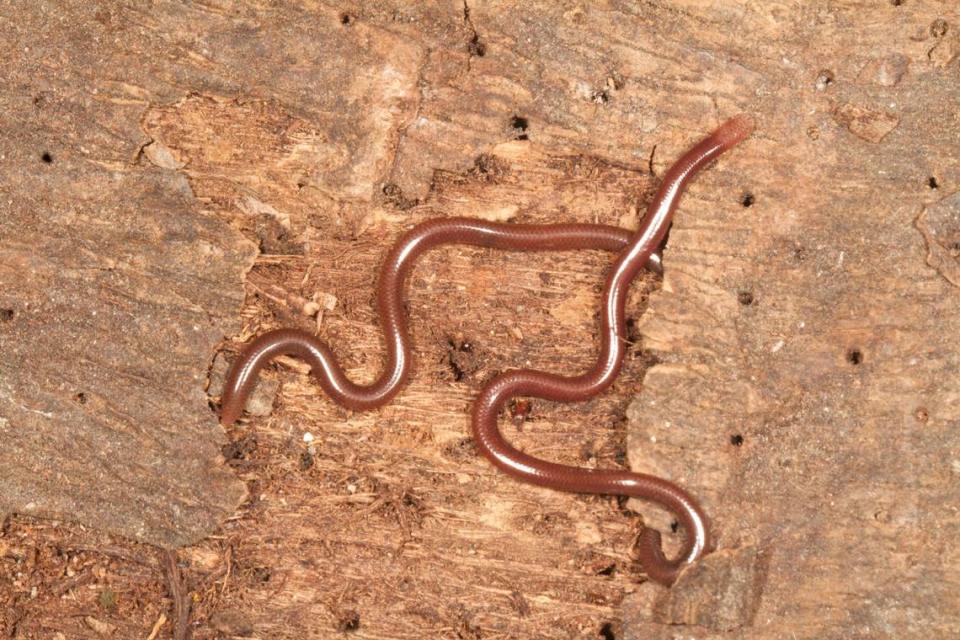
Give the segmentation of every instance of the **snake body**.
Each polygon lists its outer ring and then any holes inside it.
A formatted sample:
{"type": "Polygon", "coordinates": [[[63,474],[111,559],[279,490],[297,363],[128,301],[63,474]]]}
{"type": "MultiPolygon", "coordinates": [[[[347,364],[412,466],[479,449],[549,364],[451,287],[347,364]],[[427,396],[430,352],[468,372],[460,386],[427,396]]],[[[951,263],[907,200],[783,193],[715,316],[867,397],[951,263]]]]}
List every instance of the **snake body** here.
{"type": "Polygon", "coordinates": [[[496,376],[485,385],[472,407],[472,434],[480,452],[498,468],[521,481],[569,492],[631,496],[656,503],[675,513],[685,532],[685,543],[677,559],[670,560],[663,554],[659,532],[646,527],[638,540],[637,554],[649,578],[669,586],[685,566],[698,560],[711,546],[708,521],[697,501],[679,486],[658,477],[628,471],[582,468],[549,462],[527,455],[509,444],[498,429],[498,416],[512,397],[523,396],[563,402],[585,401],[608,389],[621,369],[627,343],[624,310],[628,287],[644,265],[659,269],[659,257],[654,253],[663,241],[682,192],[693,177],[711,161],[746,138],[753,129],[753,121],[743,114],[727,121],[682,156],[669,168],[636,233],[604,225],[578,224],[528,225],[495,223],[465,218],[433,219],[417,225],[400,238],[382,265],[378,287],[378,308],[386,342],[387,361],[382,373],[371,385],[357,385],[348,379],[329,346],[309,333],[285,328],[264,333],[246,346],[229,371],[221,402],[221,422],[226,426],[238,420],[260,370],[277,355],[292,355],[308,362],[322,389],[337,403],[352,410],[368,410],[387,404],[409,378],[411,358],[409,334],[403,304],[404,282],[418,256],[439,245],[456,243],[523,251],[600,249],[619,253],[605,280],[602,303],[599,359],[586,373],[570,377],[529,369],[508,370],[496,376]]]}

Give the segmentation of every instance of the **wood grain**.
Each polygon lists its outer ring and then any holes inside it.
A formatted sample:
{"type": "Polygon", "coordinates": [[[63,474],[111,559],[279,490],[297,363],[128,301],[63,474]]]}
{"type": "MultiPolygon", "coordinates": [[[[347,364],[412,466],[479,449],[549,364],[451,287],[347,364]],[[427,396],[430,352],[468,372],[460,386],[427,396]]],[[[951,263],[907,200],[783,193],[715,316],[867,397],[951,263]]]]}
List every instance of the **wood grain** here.
{"type": "Polygon", "coordinates": [[[17,512],[0,537],[0,625],[13,637],[98,637],[96,627],[131,636],[171,637],[175,613],[162,568],[137,541],[176,547],[194,638],[696,638],[953,637],[960,629],[956,575],[958,411],[957,113],[960,16],[954,6],[930,0],[581,2],[207,2],[9,3],[0,11],[0,32],[9,46],[0,99],[0,282],[0,431],[0,508],[17,512]],[[597,298],[608,256],[592,252],[534,256],[455,247],[429,253],[411,275],[408,307],[417,356],[414,378],[395,403],[374,413],[351,414],[329,403],[295,360],[272,368],[251,420],[223,433],[203,397],[209,367],[213,402],[224,362],[250,335],[276,326],[300,326],[330,340],[357,380],[372,380],[383,356],[372,294],[379,261],[402,230],[428,217],[460,215],[529,222],[590,221],[633,226],[669,163],[696,139],[739,110],[756,115],[758,134],[699,177],[682,204],[667,247],[665,279],[637,282],[629,306],[632,347],[623,374],[611,391],[581,406],[534,402],[526,421],[504,417],[503,429],[525,451],[567,463],[649,471],[677,480],[702,499],[717,528],[719,549],[669,591],[643,581],[628,551],[640,521],[670,533],[671,516],[647,505],[531,489],[505,478],[477,456],[468,439],[468,402],[487,377],[514,365],[581,371],[593,356],[597,298]],[[103,605],[107,587],[121,606],[103,605]]]}

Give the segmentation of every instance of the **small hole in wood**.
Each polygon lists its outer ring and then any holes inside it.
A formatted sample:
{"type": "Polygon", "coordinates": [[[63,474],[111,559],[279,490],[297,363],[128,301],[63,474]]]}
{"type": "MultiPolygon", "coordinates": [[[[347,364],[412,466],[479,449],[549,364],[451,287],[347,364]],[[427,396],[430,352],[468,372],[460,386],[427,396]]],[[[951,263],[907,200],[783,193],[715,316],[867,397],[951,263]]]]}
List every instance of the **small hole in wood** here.
{"type": "Polygon", "coordinates": [[[670,525],[671,532],[676,534],[679,530],[679,523],[677,520],[673,520],[670,525]]]}
{"type": "Polygon", "coordinates": [[[86,404],[88,400],[86,395],[84,392],[80,392],[74,395],[74,401],[82,405],[86,404]]]}
{"type": "Polygon", "coordinates": [[[609,622],[604,623],[599,632],[599,637],[603,640],[616,640],[616,636],[613,627],[613,623],[609,622]]]}
{"type": "Polygon", "coordinates": [[[468,53],[474,56],[480,57],[484,57],[486,52],[486,45],[480,41],[478,34],[474,34],[471,39],[468,45],[468,53]]]}
{"type": "Polygon", "coordinates": [[[314,463],[314,457],[307,451],[303,451],[300,456],[299,463],[299,467],[300,471],[306,471],[313,467],[314,463]]]}
{"type": "Polygon", "coordinates": [[[350,14],[345,12],[340,15],[340,21],[342,25],[347,26],[351,25],[354,21],[354,17],[350,14]]]}
{"type": "Polygon", "coordinates": [[[904,4],[905,0],[890,0],[890,4],[896,7],[902,6],[904,4]]]}
{"type": "Polygon", "coordinates": [[[629,497],[625,496],[617,496],[616,499],[617,506],[622,516],[629,518],[636,518],[641,515],[628,507],[629,497]]]}
{"type": "Polygon", "coordinates": [[[527,118],[515,115],[510,119],[510,127],[515,131],[515,139],[522,140],[527,140],[528,136],[527,131],[529,127],[529,122],[527,118]]]}
{"type": "Polygon", "coordinates": [[[939,188],[939,184],[937,178],[933,176],[928,178],[927,185],[931,190],[935,190],[939,188]]]}
{"type": "Polygon", "coordinates": [[[44,163],[49,164],[53,163],[53,156],[48,152],[46,151],[41,154],[41,159],[44,163]]]}
{"type": "Polygon", "coordinates": [[[9,308],[0,308],[0,322],[4,323],[9,322],[13,320],[15,314],[13,309],[9,308]]]}
{"type": "Polygon", "coordinates": [[[860,365],[863,361],[863,354],[861,350],[856,348],[852,348],[847,351],[846,358],[849,363],[853,365],[860,365]]]}
{"type": "Polygon", "coordinates": [[[948,24],[943,18],[935,20],[930,27],[930,31],[931,35],[937,38],[941,38],[947,34],[949,28],[948,24]]]}
{"type": "Polygon", "coordinates": [[[752,305],[754,301],[754,297],[752,293],[748,291],[740,291],[737,296],[738,301],[740,305],[747,306],[752,305]]]}
{"type": "Polygon", "coordinates": [[[740,202],[743,207],[748,208],[752,206],[755,202],[755,198],[753,194],[747,193],[741,197],[740,202]]]}
{"type": "Polygon", "coordinates": [[[642,337],[640,329],[635,318],[631,317],[625,320],[626,334],[627,341],[638,348],[638,349],[642,347],[642,337]]]}
{"type": "Polygon", "coordinates": [[[730,444],[736,447],[741,447],[744,442],[744,437],[740,434],[735,434],[730,437],[730,444]]]}
{"type": "Polygon", "coordinates": [[[815,83],[815,88],[819,91],[823,91],[834,82],[835,78],[834,73],[828,69],[823,69],[818,74],[815,83]]]}
{"type": "Polygon", "coordinates": [[[349,632],[356,631],[360,626],[360,615],[355,611],[348,611],[341,615],[337,625],[338,632],[349,632]]]}
{"type": "Polygon", "coordinates": [[[611,576],[615,573],[617,565],[614,563],[598,571],[597,575],[611,576]]]}

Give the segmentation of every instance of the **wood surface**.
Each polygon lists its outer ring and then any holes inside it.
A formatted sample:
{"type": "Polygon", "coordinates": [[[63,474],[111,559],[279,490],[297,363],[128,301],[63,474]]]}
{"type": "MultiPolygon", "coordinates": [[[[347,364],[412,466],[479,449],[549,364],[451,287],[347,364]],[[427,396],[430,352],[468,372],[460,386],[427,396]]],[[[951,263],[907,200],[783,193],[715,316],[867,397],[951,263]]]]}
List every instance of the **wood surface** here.
{"type": "Polygon", "coordinates": [[[918,0],[563,2],[211,2],[7,2],[0,5],[0,28],[9,56],[0,73],[0,432],[0,509],[11,513],[0,537],[0,628],[13,638],[637,638],[934,638],[960,634],[958,564],[960,225],[960,12],[953,3],[918,0]],[[664,280],[643,275],[628,304],[632,345],[623,373],[609,393],[584,404],[517,406],[501,423],[509,438],[529,453],[572,464],[653,472],[679,482],[701,498],[716,527],[718,549],[670,590],[645,581],[629,547],[642,522],[665,531],[671,549],[680,542],[667,514],[644,503],[536,490],[506,478],[475,453],[469,439],[468,402],[487,378],[510,366],[581,372],[594,356],[598,291],[611,256],[593,252],[532,255],[459,247],[431,251],[411,274],[408,303],[417,356],[413,380],[393,404],[372,413],[348,413],[325,399],[302,364],[287,360],[267,371],[248,420],[224,431],[212,411],[224,369],[244,340],[270,327],[299,326],[329,339],[356,380],[373,380],[383,357],[373,295],[379,261],[404,228],[429,217],[463,215],[515,222],[594,221],[633,227],[671,161],[725,118],[744,110],[756,116],[757,134],[700,176],[682,202],[666,251],[664,280]]]}

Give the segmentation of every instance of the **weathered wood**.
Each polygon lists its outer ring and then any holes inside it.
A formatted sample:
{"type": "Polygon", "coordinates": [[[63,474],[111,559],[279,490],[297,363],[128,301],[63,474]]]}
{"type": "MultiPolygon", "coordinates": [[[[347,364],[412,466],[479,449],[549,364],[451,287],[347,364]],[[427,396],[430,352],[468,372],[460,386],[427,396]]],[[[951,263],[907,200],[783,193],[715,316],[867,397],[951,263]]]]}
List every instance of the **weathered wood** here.
{"type": "MultiPolygon", "coordinates": [[[[627,638],[676,638],[675,624],[696,638],[744,638],[953,637],[960,631],[958,561],[952,542],[960,532],[957,504],[960,440],[960,337],[957,245],[958,123],[957,8],[945,3],[849,3],[787,8],[766,16],[746,11],[736,32],[758,46],[739,61],[756,73],[742,90],[756,95],[762,128],[741,157],[732,195],[750,193],[750,207],[706,207],[679,217],[672,234],[664,284],[640,323],[646,344],[662,362],[647,373],[644,390],[631,409],[631,460],[636,467],[672,475],[702,497],[715,522],[722,553],[668,595],[645,586],[631,601],[627,638]]],[[[682,19],[691,30],[712,16],[696,10],[682,19]]]]}
{"type": "Polygon", "coordinates": [[[0,439],[0,510],[72,520],[166,546],[178,546],[208,536],[243,500],[244,486],[224,468],[217,444],[224,439],[212,423],[204,388],[211,350],[236,324],[235,315],[242,300],[236,288],[252,259],[250,244],[213,217],[200,211],[185,176],[138,163],[138,149],[147,139],[137,131],[138,112],[96,79],[85,90],[104,89],[81,98],[68,95],[92,61],[60,67],[33,37],[18,39],[4,20],[4,39],[17,49],[15,64],[3,65],[4,105],[0,112],[0,209],[0,439]],[[49,64],[54,73],[40,73],[49,64]]]}
{"type": "MultiPolygon", "coordinates": [[[[530,452],[574,464],[608,466],[631,465],[678,480],[702,498],[717,526],[719,550],[669,590],[643,583],[627,552],[637,519],[613,500],[533,490],[497,474],[468,444],[467,406],[482,381],[503,368],[527,364],[557,371],[580,370],[593,357],[597,294],[608,255],[530,255],[457,248],[430,253],[412,275],[409,306],[417,356],[415,378],[394,403],[377,412],[351,415],[330,403],[294,361],[265,376],[279,391],[272,414],[231,429],[224,452],[250,498],[211,538],[180,550],[184,580],[194,594],[194,637],[526,638],[695,637],[943,637],[958,632],[957,538],[957,336],[958,32],[956,7],[923,1],[479,3],[126,3],[86,7],[18,2],[2,7],[0,30],[11,51],[1,95],[3,235],[1,313],[0,413],[11,449],[0,453],[2,506],[19,512],[43,489],[43,513],[166,545],[203,537],[233,509],[240,494],[214,453],[223,436],[202,396],[203,377],[221,334],[233,337],[225,353],[259,330],[282,325],[315,329],[342,353],[352,377],[372,380],[383,356],[372,295],[379,260],[404,227],[434,215],[474,215],[500,220],[634,223],[660,172],[691,142],[735,111],[750,110],[761,124],[758,134],[703,175],[684,200],[668,246],[665,284],[643,316],[654,281],[639,282],[629,307],[637,344],[612,391],[582,406],[535,403],[526,423],[503,422],[509,437],[530,452]],[[102,480],[106,464],[71,447],[82,433],[94,449],[120,442],[123,480],[102,480]],[[250,252],[237,230],[258,246],[238,332],[234,320],[250,252]],[[91,367],[89,337],[121,346],[91,367]],[[109,377],[148,357],[142,380],[109,377]],[[192,312],[199,335],[175,332],[192,312]],[[71,348],[62,365],[47,356],[71,348]]],[[[19,516],[0,543],[0,565],[11,586],[0,586],[0,622],[22,637],[92,637],[97,623],[148,636],[165,589],[159,566],[130,571],[142,551],[130,542],[112,563],[88,564],[89,550],[69,578],[56,551],[83,532],[38,526],[19,516]],[[89,584],[116,585],[124,607],[102,607],[89,584]]],[[[647,523],[669,531],[669,515],[632,502],[647,523]]]]}
{"type": "MultiPolygon", "coordinates": [[[[202,538],[237,507],[244,494],[242,485],[223,467],[217,446],[224,438],[208,407],[203,384],[215,344],[235,329],[241,276],[250,267],[253,247],[231,228],[215,208],[196,199],[176,157],[148,137],[151,113],[162,105],[191,104],[190,92],[240,95],[261,92],[293,112],[305,113],[324,136],[337,136],[359,124],[353,114],[338,112],[339,94],[326,90],[318,101],[311,85],[343,86],[352,67],[313,65],[317,53],[353,59],[354,70],[370,66],[366,47],[354,41],[331,47],[329,33],[343,31],[332,10],[322,23],[297,20],[298,11],[274,12],[263,41],[286,42],[311,61],[299,75],[290,55],[274,47],[270,56],[247,36],[256,25],[222,7],[153,6],[146,14],[138,5],[64,6],[13,3],[5,7],[0,28],[13,53],[3,72],[4,185],[2,330],[3,390],[0,423],[7,446],[0,453],[0,510],[68,518],[159,544],[176,546],[202,538]],[[290,40],[279,37],[293,23],[304,32],[290,40]],[[237,80],[253,55],[257,57],[256,72],[237,80]],[[229,51],[215,66],[206,58],[229,51]]],[[[331,185],[342,175],[346,198],[352,185],[382,173],[395,122],[375,121],[353,140],[330,146],[327,158],[311,157],[331,185]]],[[[228,144],[204,149],[222,165],[229,165],[231,154],[243,156],[242,132],[257,126],[236,117],[242,106],[236,110],[219,121],[238,125],[228,144]]],[[[360,78],[355,95],[394,102],[389,68],[385,82],[372,87],[360,78]]],[[[240,226],[257,223],[265,214],[255,198],[240,199],[240,226]]],[[[395,55],[393,64],[402,68],[402,43],[378,40],[395,55]]]]}

